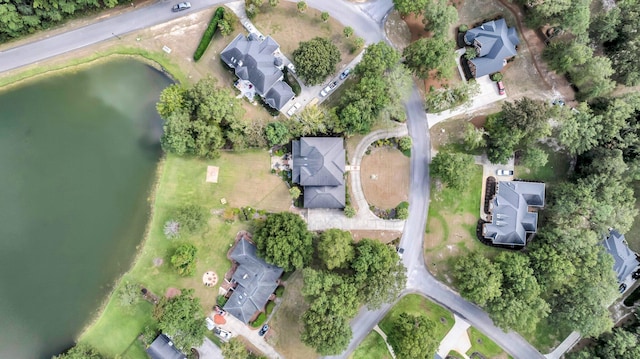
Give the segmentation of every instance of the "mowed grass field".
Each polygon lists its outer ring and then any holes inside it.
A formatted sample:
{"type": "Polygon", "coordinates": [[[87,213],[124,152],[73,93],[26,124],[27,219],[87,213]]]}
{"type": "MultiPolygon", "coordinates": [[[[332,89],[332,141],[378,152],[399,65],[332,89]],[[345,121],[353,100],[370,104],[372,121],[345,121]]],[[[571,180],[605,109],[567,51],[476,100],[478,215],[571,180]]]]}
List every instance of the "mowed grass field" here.
{"type": "Polygon", "coordinates": [[[80,336],[80,341],[91,345],[108,357],[146,358],[143,347],[135,340],[145,326],[154,323],[151,317],[152,305],[143,301],[132,307],[123,307],[119,301],[119,289],[125,281],[140,284],[161,297],[169,287],[194,289],[195,295],[199,299],[206,314],[211,310],[218,292],[218,287],[205,287],[202,282],[202,274],[209,270],[215,271],[219,278],[219,285],[231,262],[225,257],[239,229],[248,229],[248,222],[224,223],[219,214],[225,206],[239,207],[245,206],[272,211],[281,211],[289,209],[290,199],[287,188],[282,180],[269,172],[269,157],[266,151],[247,151],[238,153],[223,153],[219,159],[205,160],[168,155],[159,166],[155,198],[152,203],[152,213],[147,235],[132,269],[123,277],[106,304],[103,314],[80,336]],[[181,235],[180,239],[169,240],[164,236],[163,229],[164,223],[171,218],[176,208],[185,204],[198,204],[207,213],[208,223],[201,231],[188,235],[181,235]],[[180,277],[170,266],[170,258],[177,246],[185,242],[193,243],[198,249],[196,274],[192,277],[180,277]],[[220,166],[219,184],[205,183],[207,165],[220,166]],[[220,198],[227,198],[228,205],[221,204],[220,198]],[[164,262],[159,267],[153,263],[160,259],[164,262]]]}
{"type": "Polygon", "coordinates": [[[382,359],[390,359],[392,358],[382,336],[376,332],[372,330],[367,336],[359,346],[355,352],[350,356],[350,359],[367,359],[371,358],[382,359]]]}

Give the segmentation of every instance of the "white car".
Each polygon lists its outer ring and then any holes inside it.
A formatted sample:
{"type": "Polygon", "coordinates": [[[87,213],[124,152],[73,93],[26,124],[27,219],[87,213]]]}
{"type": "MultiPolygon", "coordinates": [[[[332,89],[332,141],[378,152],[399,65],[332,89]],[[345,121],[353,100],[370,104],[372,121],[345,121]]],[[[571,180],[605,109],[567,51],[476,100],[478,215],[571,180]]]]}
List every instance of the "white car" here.
{"type": "Polygon", "coordinates": [[[333,81],[321,91],[320,95],[323,97],[327,96],[327,94],[337,87],[337,81],[333,81]]]}
{"type": "Polygon", "coordinates": [[[172,11],[175,12],[176,12],[189,9],[191,6],[190,2],[181,2],[172,7],[172,11]]]}
{"type": "Polygon", "coordinates": [[[296,74],[296,69],[294,64],[293,63],[289,63],[287,66],[287,67],[291,73],[296,74]]]}
{"type": "Polygon", "coordinates": [[[206,317],[205,320],[205,324],[208,330],[213,330],[215,326],[213,321],[210,317],[206,317]]]}
{"type": "Polygon", "coordinates": [[[515,171],[511,170],[498,169],[496,172],[498,176],[513,176],[514,172],[515,171]]]}
{"type": "Polygon", "coordinates": [[[231,339],[231,334],[230,332],[217,327],[212,330],[215,332],[213,333],[224,341],[229,341],[227,340],[231,339]]]}
{"type": "Polygon", "coordinates": [[[301,106],[301,104],[297,102],[287,111],[287,115],[290,116],[292,116],[301,106]]]}

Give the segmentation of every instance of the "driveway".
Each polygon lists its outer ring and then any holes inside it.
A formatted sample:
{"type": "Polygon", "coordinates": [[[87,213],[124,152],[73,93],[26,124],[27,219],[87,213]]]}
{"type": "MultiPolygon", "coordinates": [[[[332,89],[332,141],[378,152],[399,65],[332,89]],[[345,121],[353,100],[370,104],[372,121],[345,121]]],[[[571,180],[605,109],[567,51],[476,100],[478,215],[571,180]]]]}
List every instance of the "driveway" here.
{"type": "Polygon", "coordinates": [[[199,355],[199,359],[224,359],[221,349],[216,345],[208,338],[205,337],[204,341],[202,345],[196,348],[199,355]]]}
{"type": "Polygon", "coordinates": [[[252,329],[241,321],[229,314],[224,315],[226,322],[225,324],[219,325],[221,328],[230,332],[232,337],[240,335],[246,339],[266,356],[271,359],[279,359],[283,357],[269,344],[265,340],[265,336],[258,336],[258,329],[252,329]]]}
{"type": "Polygon", "coordinates": [[[458,316],[454,314],[454,319],[455,321],[454,325],[442,340],[438,348],[437,353],[441,358],[445,358],[448,353],[452,350],[454,350],[462,355],[466,359],[470,359],[465,353],[471,348],[471,344],[467,330],[470,326],[470,324],[458,316]]]}
{"type": "Polygon", "coordinates": [[[486,154],[479,156],[475,156],[475,163],[482,166],[483,170],[482,181],[482,185],[481,195],[479,203],[479,210],[480,218],[484,220],[488,220],[489,216],[484,213],[484,201],[486,190],[486,178],[493,176],[498,181],[510,181],[514,179],[514,176],[498,176],[497,173],[498,170],[509,170],[514,171],[514,158],[510,158],[506,165],[496,164],[491,163],[487,158],[486,154]]]}

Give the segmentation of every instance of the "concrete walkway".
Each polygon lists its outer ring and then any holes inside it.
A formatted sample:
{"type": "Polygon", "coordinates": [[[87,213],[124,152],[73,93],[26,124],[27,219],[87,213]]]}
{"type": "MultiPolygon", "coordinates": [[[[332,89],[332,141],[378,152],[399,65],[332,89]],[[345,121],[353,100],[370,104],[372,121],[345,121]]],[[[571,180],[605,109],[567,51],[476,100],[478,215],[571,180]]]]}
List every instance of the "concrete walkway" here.
{"type": "Polygon", "coordinates": [[[560,359],[568,351],[580,341],[581,336],[578,332],[574,331],[559,345],[550,353],[544,356],[548,359],[560,359]]]}
{"type": "MultiPolygon", "coordinates": [[[[253,329],[248,326],[236,318],[229,314],[224,315],[226,323],[222,325],[218,325],[223,329],[229,331],[233,337],[239,335],[245,338],[254,346],[259,350],[267,357],[271,359],[279,359],[283,357],[270,345],[265,340],[265,336],[258,336],[258,329],[253,329]]],[[[210,316],[213,317],[213,312],[210,316]]]]}
{"type": "Polygon", "coordinates": [[[454,325],[440,343],[437,353],[440,358],[445,358],[450,351],[454,350],[464,357],[466,359],[470,358],[465,354],[471,347],[471,343],[467,331],[470,326],[470,324],[455,314],[454,315],[455,324],[454,325]]]}
{"type": "Polygon", "coordinates": [[[378,325],[377,325],[372,329],[376,332],[382,337],[387,347],[389,352],[394,359],[396,358],[394,351],[390,344],[388,343],[387,339],[387,335],[380,329],[378,325]]]}
{"type": "Polygon", "coordinates": [[[403,231],[406,220],[383,220],[373,214],[369,208],[369,205],[364,195],[360,175],[360,167],[362,159],[367,149],[372,142],[385,138],[406,136],[408,132],[406,124],[401,124],[392,129],[385,129],[374,131],[361,140],[356,149],[351,159],[350,170],[351,168],[350,183],[352,196],[351,200],[358,209],[357,214],[352,218],[347,218],[342,210],[324,209],[308,209],[306,218],[309,230],[323,230],[331,228],[336,228],[346,230],[384,230],[403,231]]]}

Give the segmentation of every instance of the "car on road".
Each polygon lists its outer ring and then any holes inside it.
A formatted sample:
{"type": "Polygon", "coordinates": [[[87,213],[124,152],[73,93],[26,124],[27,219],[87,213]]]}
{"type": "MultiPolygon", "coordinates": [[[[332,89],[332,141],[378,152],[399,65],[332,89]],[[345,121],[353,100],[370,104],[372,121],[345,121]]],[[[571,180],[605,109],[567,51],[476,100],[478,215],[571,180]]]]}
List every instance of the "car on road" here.
{"type": "Polygon", "coordinates": [[[404,248],[400,248],[402,247],[398,248],[397,252],[400,259],[402,259],[404,251],[404,248]]]}
{"type": "Polygon", "coordinates": [[[287,111],[287,115],[290,116],[292,116],[301,106],[301,104],[297,102],[287,111]]]}
{"type": "Polygon", "coordinates": [[[340,80],[344,80],[345,78],[349,76],[350,72],[350,68],[347,68],[347,69],[343,71],[340,75],[340,80]]]}
{"type": "Polygon", "coordinates": [[[330,92],[337,87],[337,81],[333,81],[321,91],[320,95],[323,97],[327,96],[329,92],[330,92]]]}
{"type": "Polygon", "coordinates": [[[264,336],[267,332],[269,330],[269,326],[268,324],[264,324],[261,328],[258,334],[260,335],[258,336],[264,336]]]}
{"type": "Polygon", "coordinates": [[[287,66],[287,67],[291,73],[296,74],[296,69],[294,64],[293,63],[289,63],[287,66]]]}
{"type": "Polygon", "coordinates": [[[514,171],[512,170],[498,169],[496,172],[498,176],[512,176],[514,173],[514,171]]]}
{"type": "Polygon", "coordinates": [[[231,339],[231,333],[218,327],[215,327],[213,331],[215,335],[222,339],[222,340],[227,341],[230,339],[231,339]]]}
{"type": "Polygon", "coordinates": [[[191,6],[190,2],[180,2],[172,7],[172,11],[175,12],[176,12],[189,9],[191,6]]]}
{"type": "Polygon", "coordinates": [[[497,87],[498,89],[499,95],[504,95],[505,93],[505,89],[504,85],[502,81],[498,81],[497,83],[497,87]]]}

